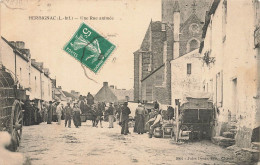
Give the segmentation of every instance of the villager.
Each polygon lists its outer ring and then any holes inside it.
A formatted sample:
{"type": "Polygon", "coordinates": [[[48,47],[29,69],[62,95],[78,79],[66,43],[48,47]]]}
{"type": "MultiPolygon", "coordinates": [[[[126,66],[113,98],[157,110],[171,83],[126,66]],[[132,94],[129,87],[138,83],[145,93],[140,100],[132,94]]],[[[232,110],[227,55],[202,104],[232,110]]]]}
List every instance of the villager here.
{"type": "Polygon", "coordinates": [[[53,122],[57,122],[58,121],[56,109],[57,109],[57,103],[54,103],[53,106],[53,118],[52,116],[53,122]]]}
{"type": "Polygon", "coordinates": [[[114,110],[113,103],[111,102],[107,111],[108,115],[109,124],[109,128],[113,128],[114,116],[114,110]]]}
{"type": "Polygon", "coordinates": [[[56,110],[58,121],[58,123],[56,124],[60,125],[61,123],[61,118],[63,109],[61,104],[59,103],[61,102],[57,102],[57,106],[58,105],[56,110]]]}
{"type": "Polygon", "coordinates": [[[91,95],[89,91],[86,99],[87,99],[87,104],[89,105],[93,105],[94,103],[94,98],[92,94],[91,95]]]}
{"type": "Polygon", "coordinates": [[[159,104],[157,100],[154,102],[154,108],[155,110],[159,110],[160,106],[159,108],[159,104]]]}
{"type": "Polygon", "coordinates": [[[79,128],[77,127],[81,126],[81,121],[80,116],[81,112],[80,108],[79,108],[77,103],[74,103],[73,112],[74,113],[73,116],[73,121],[76,128],[79,128]]]}
{"type": "Polygon", "coordinates": [[[149,138],[152,138],[153,133],[155,128],[160,127],[162,126],[162,122],[161,109],[158,113],[158,111],[156,111],[156,115],[155,119],[153,123],[150,127],[149,138]]]}
{"type": "Polygon", "coordinates": [[[53,109],[52,101],[49,101],[48,112],[47,124],[51,124],[52,120],[52,116],[53,112],[52,113],[53,109]]]}
{"type": "Polygon", "coordinates": [[[149,119],[149,115],[148,111],[144,105],[143,105],[145,113],[144,117],[144,125],[145,125],[144,128],[144,132],[148,132],[149,131],[149,127],[151,127],[147,124],[145,124],[146,123],[147,123],[149,119]]]}
{"type": "Polygon", "coordinates": [[[129,115],[131,112],[129,108],[128,107],[128,102],[124,102],[124,104],[122,108],[120,123],[120,124],[122,128],[121,130],[121,134],[127,135],[129,133],[128,126],[129,119],[129,115]]]}
{"type": "Polygon", "coordinates": [[[168,106],[167,111],[167,116],[168,120],[172,120],[174,116],[174,108],[172,106],[168,106]]]}
{"type": "Polygon", "coordinates": [[[98,105],[94,104],[91,106],[92,114],[92,127],[96,127],[97,111],[97,106],[98,105]]]}
{"type": "Polygon", "coordinates": [[[80,109],[83,114],[86,113],[86,109],[84,99],[84,97],[80,95],[79,100],[79,101],[78,105],[80,109]]]}
{"type": "Polygon", "coordinates": [[[27,126],[31,125],[31,121],[32,107],[30,103],[30,102],[29,98],[27,98],[23,106],[24,111],[25,110],[24,114],[24,118],[23,122],[24,120],[24,125],[27,126]]]}
{"type": "Polygon", "coordinates": [[[104,107],[103,103],[98,102],[100,103],[98,103],[98,108],[96,122],[96,127],[98,127],[98,123],[100,123],[100,127],[103,128],[102,125],[103,115],[103,111],[104,107]]]}
{"type": "Polygon", "coordinates": [[[138,133],[139,134],[143,134],[144,132],[144,127],[145,123],[144,122],[145,110],[143,106],[139,103],[138,107],[136,108],[135,115],[135,123],[134,132],[138,133]]]}
{"type": "Polygon", "coordinates": [[[67,121],[68,123],[68,127],[71,128],[71,124],[72,112],[73,111],[70,105],[70,103],[67,103],[67,106],[65,108],[65,128],[67,125],[67,121]]]}
{"type": "Polygon", "coordinates": [[[42,114],[43,122],[46,122],[47,120],[47,110],[46,103],[43,103],[42,110],[42,114]]]}
{"type": "Polygon", "coordinates": [[[33,105],[35,117],[34,124],[38,124],[41,123],[41,119],[39,107],[38,109],[37,104],[35,101],[33,105]]]}

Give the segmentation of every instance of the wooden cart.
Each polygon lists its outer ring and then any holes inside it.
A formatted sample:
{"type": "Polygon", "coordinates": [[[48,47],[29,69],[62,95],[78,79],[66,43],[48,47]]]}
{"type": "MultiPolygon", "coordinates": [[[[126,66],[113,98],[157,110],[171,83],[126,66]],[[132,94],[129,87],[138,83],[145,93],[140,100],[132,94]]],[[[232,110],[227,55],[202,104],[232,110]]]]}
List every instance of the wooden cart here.
{"type": "Polygon", "coordinates": [[[187,98],[187,102],[183,103],[180,107],[180,117],[179,138],[181,139],[186,136],[188,140],[193,140],[210,139],[211,135],[213,111],[213,103],[206,98],[187,98]]]}
{"type": "Polygon", "coordinates": [[[7,131],[11,136],[11,145],[7,147],[12,151],[16,151],[19,146],[22,134],[23,118],[23,113],[21,100],[26,98],[25,90],[17,89],[17,83],[13,80],[15,80],[12,76],[12,74],[5,69],[3,68],[1,69],[0,70],[0,131],[7,131]]]}

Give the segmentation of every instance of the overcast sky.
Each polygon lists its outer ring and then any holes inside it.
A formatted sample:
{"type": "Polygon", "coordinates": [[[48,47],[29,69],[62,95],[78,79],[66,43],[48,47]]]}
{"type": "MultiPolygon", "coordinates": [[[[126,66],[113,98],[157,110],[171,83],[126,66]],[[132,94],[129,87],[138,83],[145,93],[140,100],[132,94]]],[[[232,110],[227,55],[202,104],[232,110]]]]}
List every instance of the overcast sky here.
{"type": "MultiPolygon", "coordinates": [[[[3,37],[10,41],[24,41],[26,48],[30,49],[32,58],[40,62],[44,62],[44,67],[50,68],[51,77],[57,79],[57,85],[60,85],[65,90],[69,91],[73,89],[80,92],[84,95],[88,92],[95,94],[102,86],[104,81],[108,81],[110,85],[114,85],[120,88],[124,88],[129,89],[133,88],[134,66],[133,57],[133,52],[139,48],[151,19],[156,21],[161,20],[161,0],[80,0],[48,0],[44,1],[32,0],[22,0],[20,6],[23,10],[17,9],[13,10],[8,8],[2,3],[1,16],[2,21],[1,28],[1,32],[3,37]],[[99,73],[95,74],[87,68],[88,75],[99,83],[95,83],[85,77],[84,72],[79,62],[62,50],[63,46],[67,43],[82,22],[82,20],[64,20],[60,21],[44,20],[29,20],[29,16],[58,16],[63,17],[68,16],[80,18],[80,16],[87,17],[91,16],[96,17],[106,16],[115,18],[112,20],[89,20],[83,21],[88,25],[105,36],[109,40],[118,47],[101,69],[99,73]]],[[[9,7],[18,6],[11,3],[9,7]]]]}

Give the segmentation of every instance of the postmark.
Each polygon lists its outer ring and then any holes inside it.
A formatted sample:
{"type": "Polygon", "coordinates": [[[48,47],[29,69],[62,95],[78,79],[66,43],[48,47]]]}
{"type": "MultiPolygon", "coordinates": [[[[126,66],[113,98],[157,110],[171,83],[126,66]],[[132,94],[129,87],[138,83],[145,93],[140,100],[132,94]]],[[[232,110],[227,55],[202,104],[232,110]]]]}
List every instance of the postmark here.
{"type": "Polygon", "coordinates": [[[79,27],[78,29],[68,43],[64,46],[63,50],[76,59],[95,73],[97,73],[104,64],[113,51],[115,50],[116,46],[109,41],[97,32],[95,30],[84,23],[82,23],[79,27]]]}

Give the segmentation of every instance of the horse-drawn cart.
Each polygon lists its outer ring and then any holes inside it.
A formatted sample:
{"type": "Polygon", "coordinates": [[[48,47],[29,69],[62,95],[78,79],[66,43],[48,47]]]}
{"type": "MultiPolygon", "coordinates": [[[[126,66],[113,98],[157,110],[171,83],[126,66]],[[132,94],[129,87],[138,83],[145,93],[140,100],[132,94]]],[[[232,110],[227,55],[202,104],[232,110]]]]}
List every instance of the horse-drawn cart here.
{"type": "Polygon", "coordinates": [[[17,84],[11,74],[6,69],[2,68],[1,70],[0,68],[0,131],[7,131],[11,136],[11,145],[7,147],[12,151],[16,151],[19,145],[21,138],[22,133],[23,117],[23,113],[21,100],[26,98],[25,90],[17,89],[17,84]]]}

